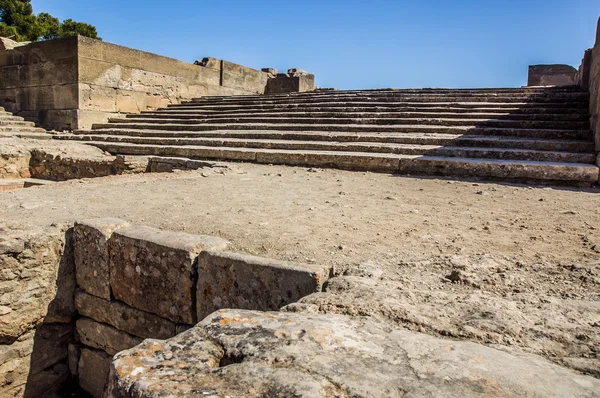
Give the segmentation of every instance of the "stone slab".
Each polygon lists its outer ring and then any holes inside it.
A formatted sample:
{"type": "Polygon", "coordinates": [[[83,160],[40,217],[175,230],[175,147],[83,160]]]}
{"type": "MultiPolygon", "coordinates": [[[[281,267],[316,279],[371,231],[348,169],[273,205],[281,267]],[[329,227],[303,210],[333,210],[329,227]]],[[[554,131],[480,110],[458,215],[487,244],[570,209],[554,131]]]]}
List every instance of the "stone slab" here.
{"type": "Polygon", "coordinates": [[[147,340],[140,346],[116,355],[111,366],[107,395],[114,397],[225,397],[442,397],[595,397],[600,389],[600,379],[579,374],[534,355],[503,351],[475,343],[438,338],[404,329],[395,329],[382,321],[373,318],[295,313],[222,310],[212,314],[193,328],[167,341],[147,340]]]}
{"type": "Polygon", "coordinates": [[[103,351],[85,348],[81,350],[78,370],[80,387],[96,398],[101,398],[104,396],[104,392],[107,382],[112,357],[103,351]]]}
{"type": "Polygon", "coordinates": [[[129,334],[142,338],[153,338],[162,339],[169,338],[177,334],[176,324],[151,313],[139,310],[117,301],[108,301],[89,294],[82,290],[78,290],[75,294],[75,306],[79,313],[96,321],[110,325],[129,334]]]}
{"type": "Polygon", "coordinates": [[[569,86],[577,84],[577,77],[578,71],[574,67],[567,65],[533,65],[529,66],[528,82],[527,86],[569,86]]]}
{"type": "Polygon", "coordinates": [[[109,243],[111,277],[110,284],[115,298],[135,308],[158,315],[177,323],[195,324],[196,318],[194,307],[194,291],[196,287],[196,258],[202,250],[225,250],[229,244],[226,240],[216,237],[189,234],[180,232],[163,231],[148,227],[130,227],[121,229],[114,233],[109,243]]]}
{"type": "Polygon", "coordinates": [[[103,218],[99,219],[93,219],[76,222],[74,229],[74,250],[77,282],[80,287],[90,294],[109,300],[111,299],[108,243],[107,243],[113,232],[119,229],[131,225],[127,222],[119,219],[111,218],[103,218]]]}
{"type": "Polygon", "coordinates": [[[108,325],[96,322],[89,318],[80,318],[76,323],[76,331],[82,344],[101,350],[111,355],[113,355],[119,352],[133,347],[142,342],[142,339],[128,334],[108,325]]]}
{"type": "Polygon", "coordinates": [[[332,271],[330,266],[294,263],[264,258],[243,254],[224,252],[206,252],[201,253],[198,259],[197,312],[199,321],[216,310],[224,308],[233,308],[263,310],[276,310],[309,294],[320,291],[324,282],[328,279],[332,271]]]}

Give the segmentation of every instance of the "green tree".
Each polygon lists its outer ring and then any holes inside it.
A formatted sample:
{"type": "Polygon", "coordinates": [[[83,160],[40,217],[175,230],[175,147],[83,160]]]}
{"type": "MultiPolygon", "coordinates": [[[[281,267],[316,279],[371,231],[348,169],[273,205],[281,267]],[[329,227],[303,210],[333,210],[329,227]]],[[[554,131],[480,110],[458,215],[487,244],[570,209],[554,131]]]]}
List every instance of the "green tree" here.
{"type": "Polygon", "coordinates": [[[67,19],[61,23],[58,19],[47,13],[34,14],[30,0],[0,0],[0,36],[11,37],[15,40],[20,41],[32,41],[53,39],[58,38],[72,36],[77,34],[93,38],[99,39],[96,28],[88,24],[67,19]]]}

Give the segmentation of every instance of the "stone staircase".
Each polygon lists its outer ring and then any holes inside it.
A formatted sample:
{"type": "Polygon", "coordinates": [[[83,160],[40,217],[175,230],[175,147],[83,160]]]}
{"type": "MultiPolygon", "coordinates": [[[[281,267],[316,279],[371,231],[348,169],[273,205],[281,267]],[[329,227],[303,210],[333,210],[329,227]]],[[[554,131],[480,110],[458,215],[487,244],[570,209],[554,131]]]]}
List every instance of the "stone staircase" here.
{"type": "Polygon", "coordinates": [[[437,175],[507,180],[588,185],[597,182],[599,169],[595,165],[593,138],[589,126],[588,93],[575,88],[522,88],[518,89],[395,89],[347,91],[323,90],[307,93],[201,98],[163,109],[131,115],[93,126],[92,131],[79,131],[55,137],[60,139],[81,140],[114,154],[167,156],[195,159],[214,159],[359,170],[421,175],[437,175]]]}
{"type": "Polygon", "coordinates": [[[25,138],[48,139],[52,138],[45,129],[36,127],[34,122],[25,121],[23,117],[13,115],[13,114],[7,111],[2,107],[0,107],[0,138],[5,137],[20,137],[25,138]]]}

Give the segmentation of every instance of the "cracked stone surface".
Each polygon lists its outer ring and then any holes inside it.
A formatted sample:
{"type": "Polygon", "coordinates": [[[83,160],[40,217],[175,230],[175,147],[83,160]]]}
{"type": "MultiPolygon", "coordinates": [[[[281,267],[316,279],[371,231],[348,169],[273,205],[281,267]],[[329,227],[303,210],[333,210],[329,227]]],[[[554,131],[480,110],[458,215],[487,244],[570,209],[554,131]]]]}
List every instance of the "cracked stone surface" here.
{"type": "Polygon", "coordinates": [[[595,397],[600,389],[600,380],[573,372],[537,356],[497,349],[476,343],[448,340],[392,327],[373,318],[297,313],[263,312],[240,310],[222,310],[212,314],[192,329],[166,341],[148,340],[133,349],[117,354],[111,366],[107,396],[115,398],[134,397],[394,397],[402,396],[421,397],[509,396],[532,397],[595,397]]]}

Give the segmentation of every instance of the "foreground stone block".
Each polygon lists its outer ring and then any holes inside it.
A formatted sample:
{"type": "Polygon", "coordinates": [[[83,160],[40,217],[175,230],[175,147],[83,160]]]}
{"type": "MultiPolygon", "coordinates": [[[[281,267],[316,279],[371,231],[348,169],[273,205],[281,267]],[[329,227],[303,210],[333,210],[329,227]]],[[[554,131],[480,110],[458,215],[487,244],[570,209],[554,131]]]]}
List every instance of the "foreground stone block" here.
{"type": "Polygon", "coordinates": [[[82,343],[87,346],[102,350],[111,355],[124,350],[131,348],[142,342],[142,338],[137,338],[110,326],[96,322],[88,318],[80,318],[76,324],[76,330],[82,343]]]}
{"type": "Polygon", "coordinates": [[[107,300],[111,300],[111,294],[109,280],[109,263],[108,242],[113,232],[119,229],[131,225],[127,222],[119,219],[111,218],[101,218],[97,219],[86,220],[76,223],[74,229],[74,250],[76,270],[76,276],[78,285],[89,293],[107,300]]]}
{"type": "Polygon", "coordinates": [[[110,302],[88,294],[82,290],[75,292],[75,305],[79,313],[98,322],[109,324],[122,331],[143,338],[153,338],[164,339],[169,338],[177,334],[176,329],[176,324],[160,317],[154,314],[135,309],[120,302],[110,302]]]}
{"type": "Polygon", "coordinates": [[[321,290],[322,284],[327,280],[331,273],[331,268],[323,265],[303,264],[280,261],[243,254],[232,253],[202,252],[198,259],[198,274],[197,307],[198,319],[202,319],[214,311],[224,308],[232,308],[266,310],[276,310],[307,295],[321,290]]]}
{"type": "Polygon", "coordinates": [[[107,393],[109,397],[196,397],[209,396],[254,397],[397,397],[401,396],[424,397],[525,396],[562,397],[593,397],[600,391],[600,380],[573,372],[538,356],[500,351],[480,344],[442,339],[402,329],[394,329],[389,325],[373,318],[236,310],[222,310],[213,314],[191,329],[167,341],[147,340],[140,346],[116,355],[111,367],[107,393]]]}
{"type": "Polygon", "coordinates": [[[81,354],[80,358],[78,371],[79,375],[79,383],[80,387],[89,393],[95,398],[102,398],[106,386],[112,358],[111,356],[102,351],[89,349],[86,348],[81,350],[81,354]]]}
{"type": "Polygon", "coordinates": [[[115,232],[109,244],[111,273],[110,278],[111,287],[115,298],[141,310],[153,313],[177,323],[195,324],[196,316],[193,306],[196,272],[195,264],[198,254],[204,250],[218,251],[226,249],[229,244],[226,240],[216,237],[186,234],[187,233],[162,231],[148,227],[129,227],[115,232]]]}

